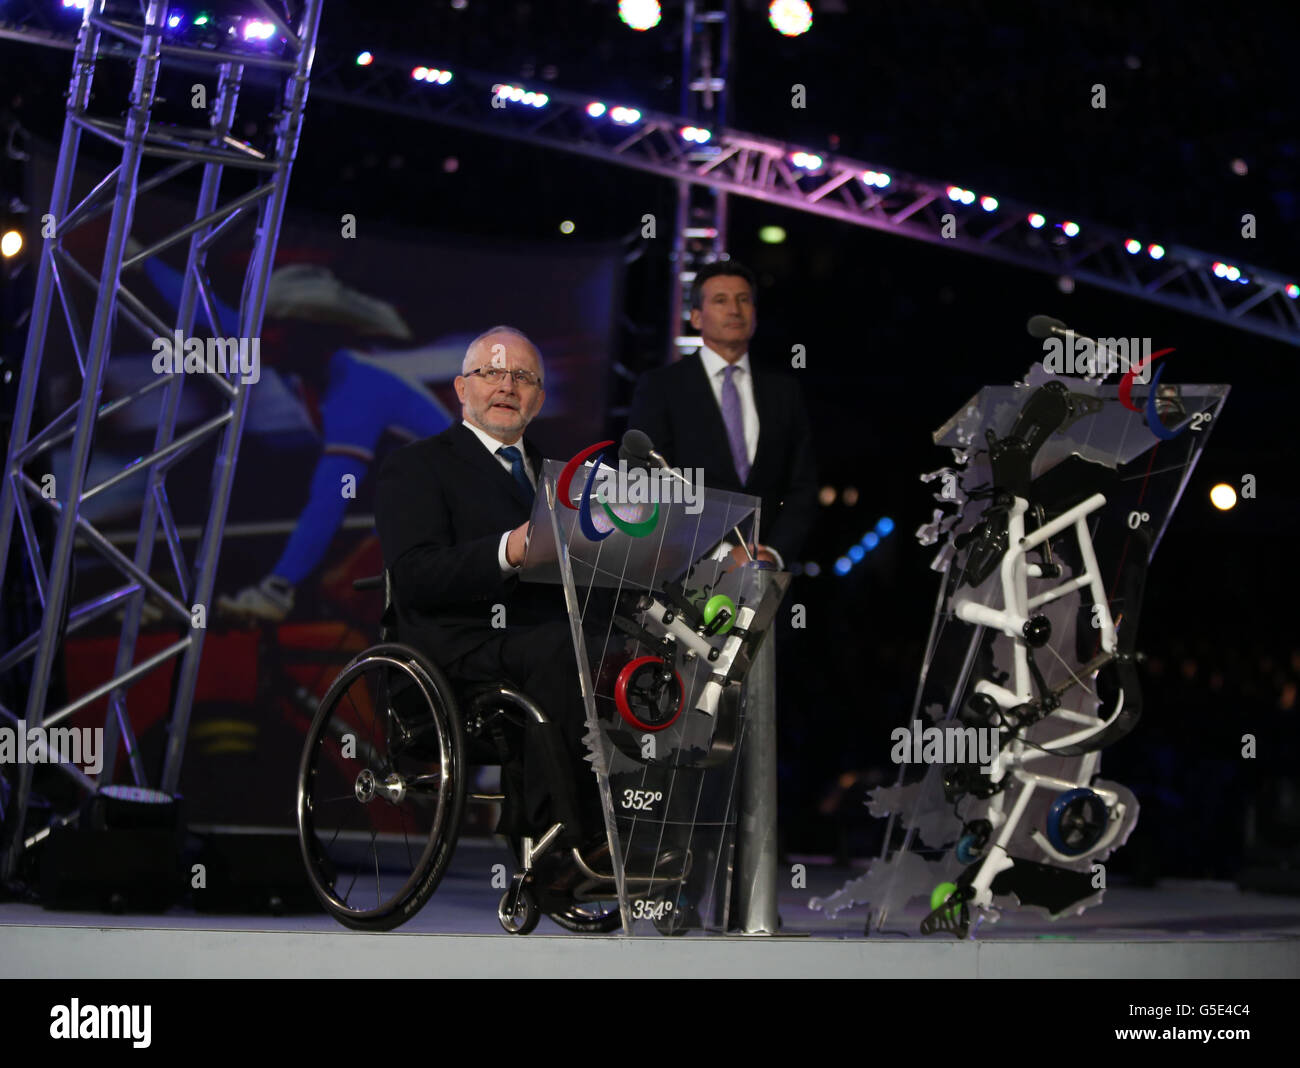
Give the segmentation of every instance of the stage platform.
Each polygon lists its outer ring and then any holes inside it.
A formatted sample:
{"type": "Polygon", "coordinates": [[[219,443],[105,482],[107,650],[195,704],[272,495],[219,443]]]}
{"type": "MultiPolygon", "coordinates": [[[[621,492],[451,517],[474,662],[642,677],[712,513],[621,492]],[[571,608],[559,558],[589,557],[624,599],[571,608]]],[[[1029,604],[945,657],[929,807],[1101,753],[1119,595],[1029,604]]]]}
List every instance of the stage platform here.
{"type": "Polygon", "coordinates": [[[500,891],[491,888],[492,865],[509,860],[505,850],[489,840],[467,839],[459,847],[451,870],[429,905],[412,921],[393,933],[367,934],[346,930],[325,914],[284,916],[216,916],[179,909],[160,915],[121,916],[52,911],[30,904],[0,903],[0,978],[402,978],[438,977],[727,978],[1300,978],[1300,898],[1247,893],[1225,883],[1168,881],[1154,888],[1111,886],[1102,904],[1080,916],[1053,921],[1032,911],[1005,911],[997,925],[983,924],[964,942],[947,935],[924,938],[916,928],[925,911],[920,907],[890,919],[886,931],[862,937],[865,910],[843,913],[833,922],[808,908],[808,900],[839,888],[853,871],[806,862],[808,887],[781,893],[782,934],[776,938],[688,934],[677,938],[574,935],[544,917],[533,935],[516,937],[503,934],[494,915],[500,891]]]}

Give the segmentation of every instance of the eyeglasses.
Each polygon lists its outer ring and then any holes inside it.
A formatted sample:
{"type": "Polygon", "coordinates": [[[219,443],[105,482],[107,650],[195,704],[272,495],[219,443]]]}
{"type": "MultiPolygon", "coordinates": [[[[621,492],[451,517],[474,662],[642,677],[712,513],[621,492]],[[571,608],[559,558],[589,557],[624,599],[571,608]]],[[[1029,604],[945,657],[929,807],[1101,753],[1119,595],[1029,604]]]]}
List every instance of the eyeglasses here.
{"type": "Polygon", "coordinates": [[[501,384],[507,375],[511,375],[516,385],[521,386],[540,387],[541,381],[539,377],[531,372],[524,370],[518,370],[510,371],[503,368],[491,367],[481,367],[465,374],[465,377],[481,376],[487,383],[495,387],[501,384]]]}

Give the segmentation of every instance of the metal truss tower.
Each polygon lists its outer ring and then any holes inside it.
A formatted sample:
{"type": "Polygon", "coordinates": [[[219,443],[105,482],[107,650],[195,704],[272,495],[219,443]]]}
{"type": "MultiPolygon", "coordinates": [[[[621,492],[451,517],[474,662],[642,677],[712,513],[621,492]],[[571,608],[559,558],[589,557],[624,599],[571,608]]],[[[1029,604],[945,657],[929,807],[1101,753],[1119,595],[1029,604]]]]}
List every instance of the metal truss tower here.
{"type": "MultiPolygon", "coordinates": [[[[686,157],[694,166],[712,163],[723,150],[712,140],[715,131],[723,131],[728,121],[728,77],[731,58],[732,0],[687,0],[684,20],[681,92],[682,130],[692,127],[709,135],[707,140],[687,141],[686,157]]],[[[691,327],[689,298],[697,268],[726,256],[727,192],[719,187],[678,179],[672,263],[674,273],[670,319],[675,359],[701,343],[691,327]]]]}
{"type": "MultiPolygon", "coordinates": [[[[711,222],[725,218],[725,197],[733,194],[1084,283],[1289,344],[1300,345],[1300,269],[1290,276],[1242,261],[1236,254],[1219,255],[1163,240],[1162,235],[1127,231],[1046,206],[903,172],[881,162],[864,161],[703,121],[709,115],[725,116],[730,19],[720,0],[697,0],[687,21],[683,116],[641,111],[631,121],[611,100],[598,117],[587,109],[602,97],[546,87],[543,108],[502,100],[498,88],[513,79],[456,67],[450,79],[433,84],[412,80],[412,67],[423,59],[377,53],[370,65],[358,66],[351,55],[324,56],[313,76],[313,97],[437,123],[566,152],[660,176],[683,186],[710,191],[699,227],[692,226],[690,203],[679,197],[677,239],[680,243],[672,322],[675,333],[681,325],[683,260],[695,254],[702,263],[726,244],[722,226],[711,222]],[[684,139],[683,127],[693,124],[712,133],[704,145],[684,139]]],[[[29,1],[0,14],[0,37],[60,48],[67,44],[29,1]]]]}
{"type": "MultiPolygon", "coordinates": [[[[124,746],[134,783],[176,793],[205,630],[201,624],[210,600],[251,385],[237,373],[201,372],[190,388],[211,391],[219,402],[218,414],[176,436],[184,374],[163,373],[127,395],[104,399],[105,374],[114,353],[131,341],[150,349],[157,338],[223,336],[205,260],[215,244],[241,242],[249,252],[238,314],[238,337],[259,338],[293,160],[298,146],[323,0],[248,0],[244,14],[256,18],[271,47],[258,49],[224,26],[199,43],[169,32],[166,0],[90,0],[77,38],[61,145],[46,223],[17,403],[0,494],[0,581],[17,522],[44,617],[38,630],[0,656],[0,674],[33,658],[25,728],[53,727],[99,699],[108,697],[100,783],[112,783],[118,746],[124,746]],[[116,609],[124,613],[113,676],[59,709],[47,707],[55,655],[67,634],[116,609]],[[91,486],[86,478],[97,427],[104,419],[145,398],[161,407],[153,450],[91,486]],[[214,439],[217,447],[207,517],[193,563],[185,559],[165,482],[170,467],[196,447],[214,439]],[[156,778],[145,767],[127,710],[127,688],[150,671],[177,661],[164,765],[156,778]],[[149,247],[127,252],[139,197],[168,183],[201,166],[193,219],[149,247]],[[126,284],[125,270],[185,241],[189,250],[175,322],[164,322],[126,284]],[[134,555],[120,551],[82,513],[87,502],[124,480],[143,475],[146,482],[134,555]],[[204,126],[169,124],[156,115],[163,68],[216,79],[204,126]],[[42,426],[33,426],[39,396],[51,370],[46,349],[64,330],[81,376],[80,396],[42,426]],[[257,146],[231,136],[246,70],[277,86],[278,98],[267,143],[257,146]],[[121,585],[84,603],[73,604],[73,558],[77,549],[91,549],[124,579],[121,585]],[[122,59],[132,63],[129,98],[120,112],[90,101],[96,63],[122,59]],[[179,639],[153,655],[136,660],[136,641],[146,593],[178,627],[179,639]],[[82,136],[96,139],[121,157],[84,197],[73,200],[82,136]],[[107,214],[107,236],[98,274],[70,252],[69,237],[107,214]],[[38,474],[53,449],[70,441],[70,468],[57,484],[38,474]],[[50,510],[57,524],[48,560],[44,559],[35,521],[36,509],[50,510]],[[241,193],[221,199],[222,175],[228,166],[249,173],[241,193]],[[161,534],[175,584],[153,578],[154,548],[161,534]]],[[[45,832],[23,839],[33,767],[24,761],[6,820],[2,875],[13,876],[23,850],[45,832]]],[[[98,784],[72,765],[61,769],[89,790],[98,784]]],[[[0,726],[17,726],[20,713],[0,706],[0,726]]]]}

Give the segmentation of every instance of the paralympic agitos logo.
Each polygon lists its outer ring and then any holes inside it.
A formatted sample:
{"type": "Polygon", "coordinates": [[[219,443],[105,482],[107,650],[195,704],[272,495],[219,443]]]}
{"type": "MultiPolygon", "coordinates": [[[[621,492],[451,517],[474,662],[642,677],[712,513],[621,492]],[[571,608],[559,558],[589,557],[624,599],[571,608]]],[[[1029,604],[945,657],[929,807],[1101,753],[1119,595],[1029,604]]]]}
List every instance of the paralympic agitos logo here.
{"type": "Polygon", "coordinates": [[[620,460],[617,469],[602,466],[606,448],[616,445],[614,441],[606,440],[583,449],[566,463],[557,484],[557,495],[564,507],[577,511],[582,532],[591,541],[602,541],[617,530],[636,538],[646,537],[655,530],[659,522],[661,502],[685,504],[687,514],[698,514],[702,507],[703,472],[696,472],[695,477],[661,478],[660,473],[629,466],[625,460],[620,460]],[[591,463],[578,503],[573,502],[572,484],[578,472],[590,459],[591,463]],[[597,505],[607,525],[599,526],[593,512],[593,503],[597,505]]]}
{"type": "Polygon", "coordinates": [[[1158,358],[1173,352],[1174,348],[1167,348],[1156,352],[1129,369],[1121,378],[1118,388],[1118,399],[1123,406],[1133,412],[1144,412],[1150,431],[1158,438],[1166,441],[1171,440],[1179,434],[1182,428],[1172,431],[1165,427],[1159,416],[1158,405],[1160,379],[1166,366],[1163,364],[1154,372],[1144,408],[1139,407],[1133,403],[1131,395],[1135,377],[1158,358]]]}

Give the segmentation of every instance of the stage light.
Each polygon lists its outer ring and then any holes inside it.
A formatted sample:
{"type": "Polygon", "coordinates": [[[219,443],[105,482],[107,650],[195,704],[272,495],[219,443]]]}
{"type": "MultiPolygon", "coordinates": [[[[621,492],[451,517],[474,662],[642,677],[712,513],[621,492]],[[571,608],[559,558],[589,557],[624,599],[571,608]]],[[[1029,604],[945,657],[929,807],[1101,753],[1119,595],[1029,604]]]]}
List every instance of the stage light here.
{"type": "Polygon", "coordinates": [[[981,207],[987,212],[992,212],[998,209],[999,203],[997,199],[987,195],[980,198],[981,207]]]}
{"type": "Polygon", "coordinates": [[[1148,253],[1152,259],[1158,260],[1163,258],[1165,251],[1163,247],[1157,244],[1152,244],[1148,246],[1148,253]]]}
{"type": "Polygon", "coordinates": [[[1300,298],[1300,285],[1293,283],[1287,285],[1285,289],[1286,295],[1292,299],[1300,298]]]}
{"type": "Polygon", "coordinates": [[[244,22],[243,36],[244,40],[270,40],[276,29],[272,23],[266,22],[259,18],[251,18],[244,22]]]}
{"type": "Polygon", "coordinates": [[[1246,163],[1243,159],[1237,158],[1232,161],[1231,168],[1234,173],[1239,176],[1245,176],[1248,172],[1248,167],[1246,163]]]}
{"type": "Polygon", "coordinates": [[[1031,213],[1027,218],[1031,227],[1038,229],[1042,227],[1045,223],[1045,217],[1038,213],[1031,213]]]}
{"type": "Polygon", "coordinates": [[[860,562],[865,557],[866,549],[861,545],[854,545],[849,549],[848,554],[850,560],[854,563],[860,562]]]}
{"type": "MultiPolygon", "coordinates": [[[[453,76],[452,72],[445,70],[438,72],[437,81],[438,84],[445,84],[449,83],[453,76]]],[[[545,97],[543,94],[543,102],[545,102],[545,97]]]]}
{"type": "Polygon", "coordinates": [[[850,507],[855,506],[859,499],[859,492],[857,488],[853,486],[847,486],[842,493],[841,498],[844,505],[850,507]]]}
{"type": "Polygon", "coordinates": [[[772,27],[784,36],[791,37],[798,36],[808,31],[812,23],[812,10],[806,0],[772,0],[769,6],[769,21],[772,27]]]}
{"type": "Polygon", "coordinates": [[[834,487],[827,485],[821,488],[818,495],[819,503],[823,506],[829,506],[834,503],[837,496],[837,492],[834,487]]]}
{"type": "Polygon", "coordinates": [[[179,26],[182,20],[181,16],[176,14],[168,16],[167,22],[168,28],[175,28],[179,26]]]}
{"type": "Polygon", "coordinates": [[[1230,281],[1237,281],[1240,279],[1241,275],[1240,269],[1232,265],[1227,265],[1226,278],[1230,281]]]}
{"type": "Polygon", "coordinates": [[[357,55],[355,62],[359,66],[367,66],[371,64],[374,58],[372,53],[368,51],[363,51],[357,55]]]}
{"type": "Polygon", "coordinates": [[[1140,242],[1134,239],[1128,239],[1125,243],[1125,247],[1126,251],[1133,255],[1140,253],[1142,247],[1140,242]]]}
{"type": "Polygon", "coordinates": [[[1060,227],[1067,236],[1072,238],[1078,235],[1080,229],[1078,225],[1071,221],[1065,221],[1060,224],[1060,227]]]}
{"type": "Polygon", "coordinates": [[[1221,511],[1227,511],[1234,507],[1237,501],[1237,495],[1235,490],[1231,485],[1224,483],[1219,483],[1210,490],[1210,500],[1214,507],[1221,511]]]}
{"type": "Polygon", "coordinates": [[[781,226],[770,225],[760,228],[759,235],[760,241],[769,244],[779,244],[784,242],[786,238],[786,232],[781,226]]]}
{"type": "Polygon", "coordinates": [[[68,9],[83,10],[86,8],[87,0],[62,0],[62,7],[68,9]]]}
{"type": "Polygon", "coordinates": [[[572,234],[575,229],[575,224],[570,220],[565,219],[559,225],[560,231],[565,234],[572,234]]]}
{"type": "Polygon", "coordinates": [[[617,106],[610,110],[610,117],[617,123],[625,125],[633,124],[640,121],[641,117],[640,111],[634,108],[630,108],[621,106],[617,106]]]}
{"type": "Polygon", "coordinates": [[[199,14],[194,20],[194,26],[204,26],[208,24],[210,20],[210,17],[208,13],[204,12],[199,14]]]}
{"type": "Polygon", "coordinates": [[[860,545],[867,551],[871,551],[878,546],[880,539],[878,535],[874,532],[868,532],[862,539],[860,545]]]}
{"type": "Polygon", "coordinates": [[[595,101],[587,104],[586,113],[593,118],[598,118],[605,114],[606,110],[606,105],[601,102],[595,101]]]}
{"type": "Polygon", "coordinates": [[[891,517],[883,517],[877,522],[875,530],[882,537],[888,536],[895,528],[895,524],[891,517]]]}
{"type": "Polygon", "coordinates": [[[791,162],[795,165],[804,169],[812,170],[820,168],[823,164],[822,158],[818,155],[800,151],[796,151],[790,155],[791,162]]]}
{"type": "Polygon", "coordinates": [[[891,181],[891,176],[886,173],[869,170],[862,173],[862,179],[866,184],[875,186],[881,188],[887,187],[891,181]]]}
{"type": "Polygon", "coordinates": [[[679,132],[681,137],[685,140],[700,144],[708,142],[711,138],[711,131],[693,126],[686,126],[681,128],[679,132]]]}
{"type": "Polygon", "coordinates": [[[950,185],[947,189],[947,194],[950,200],[956,202],[960,201],[963,192],[960,187],[950,185]]]}
{"type": "Polygon", "coordinates": [[[429,72],[429,68],[422,66],[416,66],[411,73],[411,77],[415,80],[424,80],[429,72]]]}
{"type": "Polygon", "coordinates": [[[658,0],[620,0],[618,9],[620,19],[633,30],[644,31],[651,29],[661,21],[661,6],[658,0]]]}
{"type": "Polygon", "coordinates": [[[8,230],[0,238],[0,254],[7,258],[12,258],[20,252],[23,246],[23,239],[21,233],[16,230],[8,230]]]}
{"type": "Polygon", "coordinates": [[[842,576],[848,574],[852,567],[852,562],[846,557],[841,557],[836,562],[834,568],[836,573],[842,576]]]}
{"type": "Polygon", "coordinates": [[[820,566],[814,561],[809,561],[804,566],[804,573],[810,577],[817,577],[821,572],[820,566]]]}

